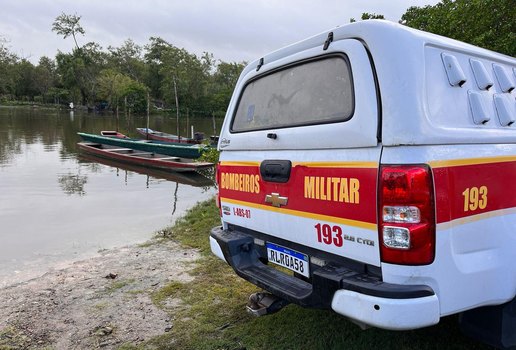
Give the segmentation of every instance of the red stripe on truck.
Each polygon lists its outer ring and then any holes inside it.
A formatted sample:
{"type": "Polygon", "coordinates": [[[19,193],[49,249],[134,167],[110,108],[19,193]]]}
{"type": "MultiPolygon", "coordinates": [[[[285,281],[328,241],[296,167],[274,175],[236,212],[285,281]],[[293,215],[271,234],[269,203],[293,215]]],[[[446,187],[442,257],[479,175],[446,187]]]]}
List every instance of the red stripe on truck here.
{"type": "Polygon", "coordinates": [[[277,197],[287,198],[286,204],[280,204],[280,208],[370,223],[376,224],[377,188],[378,168],[332,167],[297,164],[292,167],[290,178],[287,183],[268,182],[261,179],[258,165],[226,165],[222,162],[220,168],[219,189],[221,197],[255,204],[273,206],[265,201],[267,195],[277,194],[277,197]]]}
{"type": "Polygon", "coordinates": [[[437,167],[433,169],[436,197],[436,213],[437,223],[443,223],[458,219],[500,210],[516,207],[516,161],[507,161],[476,164],[437,167]]]}

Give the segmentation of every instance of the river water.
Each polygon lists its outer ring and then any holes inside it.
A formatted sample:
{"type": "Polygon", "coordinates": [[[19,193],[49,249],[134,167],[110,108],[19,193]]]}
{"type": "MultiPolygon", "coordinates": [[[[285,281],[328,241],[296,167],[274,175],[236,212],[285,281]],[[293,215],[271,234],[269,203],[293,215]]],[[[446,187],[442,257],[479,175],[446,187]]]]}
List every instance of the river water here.
{"type": "MultiPolygon", "coordinates": [[[[117,130],[131,136],[136,136],[135,127],[146,127],[146,118],[141,116],[121,116],[117,118],[111,114],[99,115],[76,111],[29,108],[0,107],[0,287],[41,275],[50,269],[64,266],[72,261],[94,256],[98,251],[145,241],[152,237],[158,230],[170,225],[196,203],[211,197],[215,192],[211,182],[205,177],[168,174],[133,168],[114,163],[104,162],[82,156],[76,145],[80,140],[76,132],[98,133],[102,130],[117,130]]],[[[150,128],[176,134],[176,118],[161,115],[150,117],[150,128]]],[[[220,126],[221,120],[213,121],[209,118],[189,118],[189,125],[194,125],[195,129],[211,136],[220,126]]],[[[180,123],[181,135],[186,135],[186,120],[180,123]]]]}

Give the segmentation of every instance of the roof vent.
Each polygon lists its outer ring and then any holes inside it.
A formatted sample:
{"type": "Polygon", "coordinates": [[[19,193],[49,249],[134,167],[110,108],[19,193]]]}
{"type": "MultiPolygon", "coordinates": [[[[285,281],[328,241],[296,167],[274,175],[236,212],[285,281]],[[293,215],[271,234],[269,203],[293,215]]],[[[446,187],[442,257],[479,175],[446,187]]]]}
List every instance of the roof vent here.
{"type": "Polygon", "coordinates": [[[502,126],[510,126],[516,122],[516,117],[515,104],[510,102],[513,99],[506,98],[507,96],[503,94],[494,94],[494,102],[498,116],[500,122],[502,126]]]}
{"type": "Polygon", "coordinates": [[[457,86],[461,87],[466,81],[465,75],[458,61],[455,56],[443,53],[441,55],[445,69],[447,74],[448,80],[451,86],[457,86]]]}
{"type": "Polygon", "coordinates": [[[502,92],[511,92],[515,87],[514,83],[511,79],[509,75],[503,66],[497,64],[493,64],[493,68],[502,92]]]}
{"type": "Polygon", "coordinates": [[[473,91],[469,90],[468,93],[469,103],[473,118],[475,124],[486,124],[490,119],[487,109],[484,97],[481,93],[477,91],[473,91]]]}
{"type": "Polygon", "coordinates": [[[488,73],[485,67],[481,61],[470,59],[470,64],[473,71],[476,82],[479,89],[483,90],[487,90],[491,87],[492,87],[494,83],[492,78],[488,73]]]}

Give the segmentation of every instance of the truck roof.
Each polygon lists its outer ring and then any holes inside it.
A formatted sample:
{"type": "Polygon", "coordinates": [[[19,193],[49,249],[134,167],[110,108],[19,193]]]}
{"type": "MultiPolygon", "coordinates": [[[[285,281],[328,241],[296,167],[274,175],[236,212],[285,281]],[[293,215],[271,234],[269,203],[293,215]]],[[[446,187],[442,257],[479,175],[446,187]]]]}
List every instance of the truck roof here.
{"type": "MultiPolygon", "coordinates": [[[[377,77],[381,102],[381,137],[383,145],[422,144],[492,143],[516,143],[516,104],[515,99],[516,59],[508,56],[445,37],[413,29],[402,25],[384,20],[367,20],[337,27],[270,53],[250,63],[245,69],[240,79],[249,79],[275,66],[275,62],[299,52],[320,46],[321,50],[329,34],[333,33],[333,41],[349,39],[356,39],[362,42],[369,52],[377,77]],[[259,73],[252,74],[260,64],[264,64],[259,73]]],[[[237,87],[244,83],[239,80],[237,87]]]]}

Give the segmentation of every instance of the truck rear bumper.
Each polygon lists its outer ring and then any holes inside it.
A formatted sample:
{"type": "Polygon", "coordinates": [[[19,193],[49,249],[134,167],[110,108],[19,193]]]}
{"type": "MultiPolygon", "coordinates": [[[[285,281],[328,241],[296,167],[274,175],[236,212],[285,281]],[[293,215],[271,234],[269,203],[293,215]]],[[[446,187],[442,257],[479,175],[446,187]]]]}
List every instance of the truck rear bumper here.
{"type": "Polygon", "coordinates": [[[427,297],[403,299],[394,299],[377,297],[343,289],[335,292],[331,305],[331,308],[336,312],[349,318],[378,328],[394,330],[404,330],[420,328],[430,326],[438,323],[440,318],[438,297],[435,294],[427,297]]]}
{"type": "Polygon", "coordinates": [[[438,323],[440,315],[438,298],[430,287],[425,285],[401,285],[386,283],[377,277],[354,271],[348,268],[330,263],[322,267],[311,265],[311,283],[279,271],[265,263],[267,257],[262,248],[255,245],[253,236],[242,232],[225,230],[220,227],[216,227],[211,230],[210,243],[212,252],[232,266],[236,273],[241,277],[279,297],[302,306],[332,309],[336,312],[359,322],[385,329],[400,330],[420,328],[438,323]]]}

